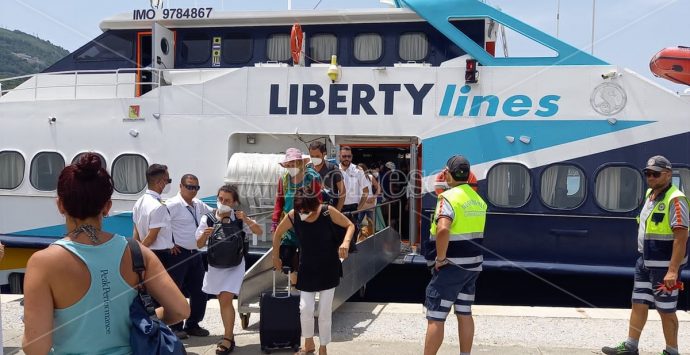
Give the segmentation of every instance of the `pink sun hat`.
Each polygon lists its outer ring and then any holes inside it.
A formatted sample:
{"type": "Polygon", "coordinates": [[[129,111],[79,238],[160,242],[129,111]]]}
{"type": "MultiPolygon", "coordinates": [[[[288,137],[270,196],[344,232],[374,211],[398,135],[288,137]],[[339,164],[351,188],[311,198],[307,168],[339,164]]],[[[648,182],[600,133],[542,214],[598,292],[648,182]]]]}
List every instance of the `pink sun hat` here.
{"type": "Polygon", "coordinates": [[[293,161],[299,160],[308,161],[309,159],[308,157],[304,157],[299,149],[295,148],[288,148],[285,153],[285,158],[279,164],[282,166],[286,163],[293,161]]]}

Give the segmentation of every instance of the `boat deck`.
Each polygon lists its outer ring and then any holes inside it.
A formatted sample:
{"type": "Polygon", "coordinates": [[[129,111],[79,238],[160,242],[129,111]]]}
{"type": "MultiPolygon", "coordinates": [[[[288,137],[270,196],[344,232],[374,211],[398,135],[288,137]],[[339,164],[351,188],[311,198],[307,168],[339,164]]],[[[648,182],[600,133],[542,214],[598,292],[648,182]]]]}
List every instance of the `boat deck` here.
{"type": "MultiPolygon", "coordinates": [[[[625,309],[559,308],[541,307],[516,307],[479,305],[473,307],[476,330],[473,354],[516,354],[570,354],[579,355],[599,353],[601,346],[615,343],[626,337],[629,311],[625,309]]],[[[333,315],[333,341],[329,346],[330,354],[422,354],[426,322],[421,304],[381,303],[357,303],[349,302],[340,307],[333,315]]],[[[23,325],[20,319],[22,308],[19,301],[23,295],[2,295],[2,314],[5,354],[22,354],[20,348],[23,325]]],[[[193,337],[184,341],[190,354],[213,354],[222,329],[217,300],[212,300],[208,303],[206,316],[201,325],[210,330],[212,336],[205,338],[193,337]]],[[[253,315],[246,330],[242,330],[237,319],[235,326],[237,346],[234,354],[260,354],[258,326],[259,314],[253,315]]],[[[640,345],[641,354],[658,354],[665,345],[658,315],[651,311],[640,345]]],[[[453,318],[447,322],[445,342],[438,354],[458,354],[457,323],[453,318]]],[[[678,311],[680,324],[679,339],[681,352],[690,348],[690,313],[678,311]]]]}

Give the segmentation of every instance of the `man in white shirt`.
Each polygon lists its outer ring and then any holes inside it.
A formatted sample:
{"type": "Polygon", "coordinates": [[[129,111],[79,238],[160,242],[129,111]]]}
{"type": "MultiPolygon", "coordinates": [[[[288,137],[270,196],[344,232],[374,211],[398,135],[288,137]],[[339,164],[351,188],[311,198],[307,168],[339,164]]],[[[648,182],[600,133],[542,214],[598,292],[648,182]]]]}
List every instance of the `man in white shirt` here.
{"type": "MultiPolygon", "coordinates": [[[[357,210],[363,207],[369,193],[369,182],[366,177],[363,170],[352,164],[352,149],[348,146],[341,146],[339,154],[340,166],[344,179],[346,195],[342,212],[349,212],[357,210]]],[[[356,214],[345,214],[354,222],[358,220],[356,214]]]]}
{"type": "Polygon", "coordinates": [[[171,227],[176,249],[170,256],[171,264],[176,266],[168,271],[170,275],[181,290],[189,296],[191,312],[183,327],[182,322],[172,325],[171,329],[179,332],[183,330],[189,335],[204,337],[209,335],[209,331],[199,326],[205,315],[207,296],[202,290],[203,279],[205,270],[201,254],[197,247],[195,234],[202,216],[212,211],[210,207],[196,197],[200,187],[198,178],[191,174],[186,174],[181,178],[179,193],[165,202],[170,214],[171,227]]]}
{"type": "MultiPolygon", "coordinates": [[[[168,210],[162,201],[161,194],[168,193],[171,181],[168,171],[167,166],[159,164],[153,164],[146,170],[146,176],[148,188],[143,196],[138,199],[133,208],[132,213],[134,225],[133,238],[139,241],[154,252],[166,269],[170,269],[172,265],[170,257],[174,251],[174,246],[172,233],[170,225],[170,216],[168,210]]],[[[178,334],[181,339],[185,338],[184,334],[178,334]]]]}

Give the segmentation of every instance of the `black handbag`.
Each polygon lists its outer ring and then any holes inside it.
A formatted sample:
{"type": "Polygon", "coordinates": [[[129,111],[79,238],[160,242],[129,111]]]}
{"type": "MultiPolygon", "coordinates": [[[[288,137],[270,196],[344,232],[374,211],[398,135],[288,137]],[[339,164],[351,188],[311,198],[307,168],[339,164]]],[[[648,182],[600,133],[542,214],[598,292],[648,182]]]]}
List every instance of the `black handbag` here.
{"type": "Polygon", "coordinates": [[[129,310],[131,322],[130,335],[130,344],[134,355],[181,355],[186,354],[184,346],[171,329],[161,320],[156,316],[155,307],[153,300],[146,290],[142,274],[145,270],[145,266],[143,256],[139,244],[134,239],[129,239],[128,242],[132,257],[133,270],[137,273],[139,282],[137,288],[138,294],[134,299],[129,310]]]}
{"type": "MultiPolygon", "coordinates": [[[[328,209],[328,205],[322,205],[321,210],[322,215],[328,217],[330,221],[331,231],[332,236],[338,248],[344,241],[347,230],[347,228],[339,225],[333,222],[328,209]]],[[[359,229],[355,223],[355,230],[350,241],[348,253],[355,253],[358,251],[356,246],[359,229]]]]}

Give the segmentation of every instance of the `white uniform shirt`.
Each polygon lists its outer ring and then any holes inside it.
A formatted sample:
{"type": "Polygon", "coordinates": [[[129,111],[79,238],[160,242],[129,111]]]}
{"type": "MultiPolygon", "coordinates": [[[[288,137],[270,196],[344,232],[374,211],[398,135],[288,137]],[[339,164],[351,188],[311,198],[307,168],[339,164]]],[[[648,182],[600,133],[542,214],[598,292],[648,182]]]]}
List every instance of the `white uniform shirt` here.
{"type": "Polygon", "coordinates": [[[193,198],[191,206],[186,202],[179,193],[177,195],[167,200],[166,205],[170,213],[172,234],[176,245],[189,250],[197,250],[195,233],[202,217],[207,213],[212,212],[211,208],[199,199],[193,198]]]}
{"type": "Polygon", "coordinates": [[[153,250],[160,250],[169,249],[173,247],[172,235],[170,227],[170,215],[166,207],[162,202],[159,194],[154,191],[147,190],[145,194],[137,200],[133,208],[133,221],[137,229],[141,241],[143,241],[151,228],[161,228],[155,241],[149,248],[153,250]]]}
{"type": "MultiPolygon", "coordinates": [[[[370,186],[370,183],[366,177],[363,170],[359,168],[354,164],[351,164],[346,170],[340,164],[340,168],[343,173],[344,183],[346,191],[346,195],[344,203],[345,205],[358,204],[361,198],[363,189],[370,186]]],[[[372,194],[371,187],[369,193],[372,194]]]]}

